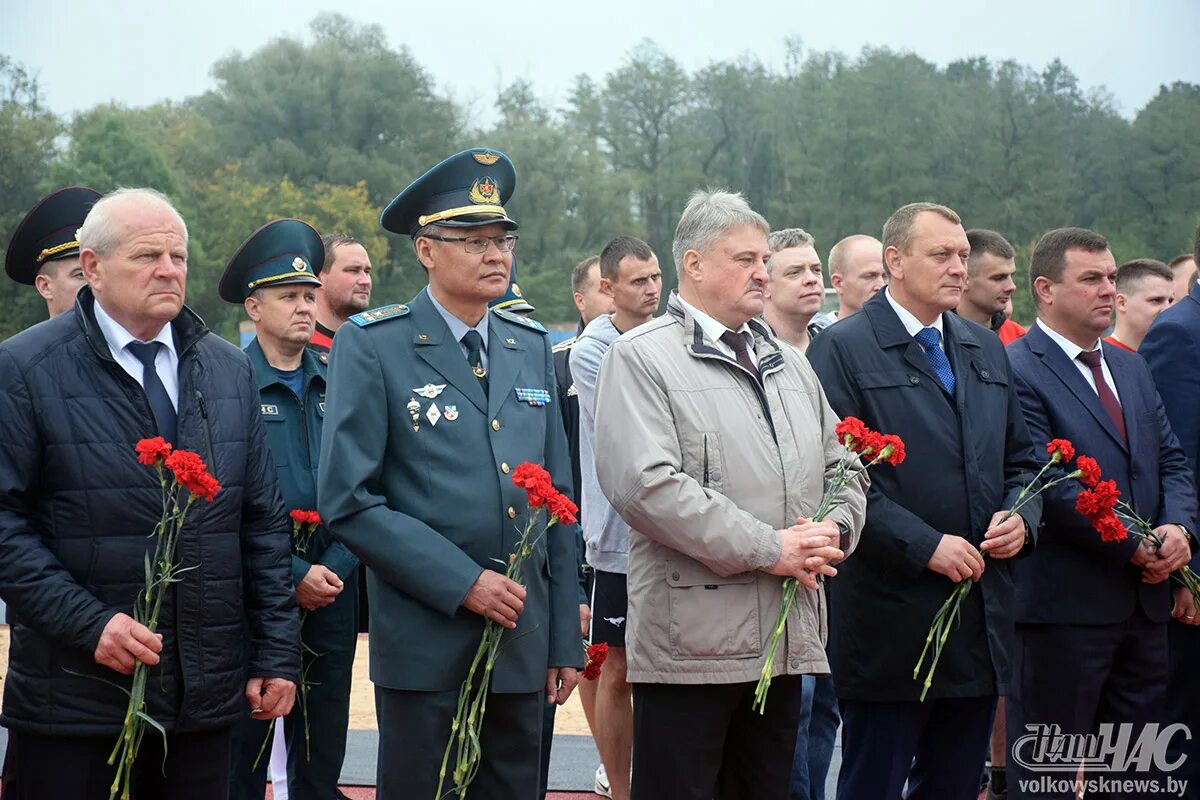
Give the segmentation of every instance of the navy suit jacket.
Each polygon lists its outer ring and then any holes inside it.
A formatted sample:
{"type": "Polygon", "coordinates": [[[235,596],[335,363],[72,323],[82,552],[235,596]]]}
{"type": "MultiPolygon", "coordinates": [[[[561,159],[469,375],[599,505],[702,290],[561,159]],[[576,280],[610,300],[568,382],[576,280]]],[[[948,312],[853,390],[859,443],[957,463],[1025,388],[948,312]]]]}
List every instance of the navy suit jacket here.
{"type": "MultiPolygon", "coordinates": [[[[1082,373],[1038,323],[1007,348],[1025,416],[1035,442],[1064,437],[1074,443],[1077,453],[1097,459],[1105,479],[1114,479],[1124,500],[1153,525],[1176,523],[1192,529],[1196,515],[1196,499],[1192,475],[1142,356],[1105,344],[1101,345],[1121,403],[1128,441],[1122,438],[1082,373]]],[[[1072,480],[1045,492],[1037,552],[1017,566],[1017,622],[1097,625],[1124,622],[1140,607],[1150,620],[1163,623],[1171,616],[1168,581],[1155,585],[1143,584],[1141,570],[1129,562],[1139,543],[1134,536],[1123,542],[1104,542],[1074,505],[1082,485],[1072,480]]]]}
{"type": "MultiPolygon", "coordinates": [[[[857,313],[823,330],[806,351],[833,408],[841,416],[856,416],[879,432],[899,434],[906,444],[907,458],[899,467],[879,466],[872,469],[866,520],[859,546],[832,581],[830,655],[839,698],[872,702],[916,701],[921,687],[912,674],[932,619],[954,589],[954,582],[925,568],[943,534],[960,535],[979,545],[994,512],[1011,507],[1022,485],[1031,481],[1037,465],[1002,345],[995,334],[950,312],[942,315],[945,346],[956,377],[955,397],[946,395],[921,347],[909,333],[881,291],[857,313]]],[[[929,695],[933,698],[984,696],[1005,691],[1010,672],[1008,650],[1013,631],[1010,560],[987,559],[984,576],[963,602],[961,623],[948,640],[929,695]]],[[[1036,500],[1020,512],[1032,531],[1037,528],[1039,504],[1036,500]]]]}
{"type": "MultiPolygon", "coordinates": [[[[1145,360],[1154,379],[1168,418],[1191,468],[1195,486],[1200,486],[1200,410],[1196,407],[1200,396],[1200,283],[1189,294],[1161,313],[1155,320],[1138,350],[1145,360]]],[[[1188,527],[1194,537],[1200,532],[1200,519],[1194,519],[1188,527]]],[[[1200,573],[1200,551],[1192,559],[1191,568],[1200,573]]]]}

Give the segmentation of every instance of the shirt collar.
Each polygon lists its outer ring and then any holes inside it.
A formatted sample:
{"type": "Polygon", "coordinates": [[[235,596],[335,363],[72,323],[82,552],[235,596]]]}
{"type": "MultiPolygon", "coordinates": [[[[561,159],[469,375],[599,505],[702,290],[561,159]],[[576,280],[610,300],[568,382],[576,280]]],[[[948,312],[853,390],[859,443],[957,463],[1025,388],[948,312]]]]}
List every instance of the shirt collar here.
{"type": "Polygon", "coordinates": [[[478,323],[473,327],[469,326],[442,306],[433,295],[432,291],[426,292],[434,307],[446,323],[455,341],[461,343],[462,337],[470,330],[476,330],[482,338],[483,351],[487,351],[488,341],[488,312],[484,314],[478,323]]]}
{"type": "MultiPolygon", "coordinates": [[[[1086,349],[1079,346],[1051,328],[1044,320],[1037,318],[1036,323],[1047,335],[1052,340],[1060,347],[1071,361],[1075,361],[1078,357],[1086,349]]],[[[1098,338],[1093,346],[1087,350],[1091,351],[1100,350],[1102,362],[1103,360],[1103,350],[1100,345],[1100,341],[1098,338]]]]}
{"type": "MultiPolygon", "coordinates": [[[[111,351],[114,356],[124,351],[129,343],[141,341],[108,315],[98,300],[94,305],[94,311],[97,322],[111,351]]],[[[162,342],[174,356],[175,346],[170,323],[163,325],[158,334],[151,341],[162,342]]]]}
{"type": "Polygon", "coordinates": [[[901,321],[909,335],[915,337],[917,333],[927,327],[934,327],[938,332],[940,337],[944,342],[944,337],[942,315],[939,314],[931,325],[926,326],[909,311],[897,302],[892,295],[889,287],[885,287],[884,292],[885,297],[901,321]]]}
{"type": "MultiPolygon", "coordinates": [[[[677,293],[676,295],[681,305],[696,324],[700,326],[705,336],[714,343],[721,341],[721,336],[730,329],[710,316],[699,310],[685,300],[677,293]]],[[[753,333],[746,321],[740,327],[733,332],[739,334],[749,334],[753,343],[753,333]]]]}

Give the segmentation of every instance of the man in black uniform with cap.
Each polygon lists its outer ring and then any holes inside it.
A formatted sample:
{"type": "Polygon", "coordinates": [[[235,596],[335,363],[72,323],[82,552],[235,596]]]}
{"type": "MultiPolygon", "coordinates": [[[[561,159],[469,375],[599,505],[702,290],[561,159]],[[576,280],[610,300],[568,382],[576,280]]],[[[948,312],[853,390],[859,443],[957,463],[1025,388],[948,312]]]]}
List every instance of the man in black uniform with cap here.
{"type": "MultiPolygon", "coordinates": [[[[218,289],[224,301],[242,305],[256,327],[256,337],[246,349],[258,383],[261,413],[285,505],[293,511],[315,511],[319,452],[325,409],[325,365],[307,345],[315,324],[319,281],[325,254],[319,233],[306,223],[295,219],[280,219],[263,226],[246,240],[228,264],[218,289]]],[[[293,522],[292,569],[297,601],[301,607],[302,678],[294,711],[286,718],[288,787],[295,798],[335,798],[345,752],[353,661],[356,642],[357,559],[323,526],[293,522]]],[[[261,800],[265,788],[268,752],[254,763],[268,734],[268,724],[246,716],[235,728],[231,754],[231,797],[235,800],[261,800]]]]}
{"type": "Polygon", "coordinates": [[[80,263],[77,233],[92,206],[102,195],[91,189],[79,186],[62,188],[42,199],[26,216],[18,226],[10,241],[5,257],[5,271],[12,280],[35,287],[47,304],[50,318],[73,308],[77,292],[86,282],[80,263]]]}
{"type": "Polygon", "coordinates": [[[526,519],[526,493],[512,483],[512,473],[523,461],[544,465],[558,489],[570,495],[570,467],[562,424],[553,402],[554,378],[549,339],[539,323],[487,305],[508,288],[516,225],[503,208],[515,185],[515,169],[504,154],[476,147],[446,159],[402,191],[381,215],[384,228],[411,237],[430,284],[410,302],[354,314],[338,331],[331,356],[326,432],[321,451],[318,510],[331,529],[366,565],[371,618],[371,671],[379,720],[378,798],[433,798],[460,690],[488,619],[507,629],[492,677],[480,739],[482,758],[470,797],[533,799],[537,789],[543,702],[565,703],[582,664],[574,526],[554,526],[538,541],[519,586],[502,573],[526,519]]]}

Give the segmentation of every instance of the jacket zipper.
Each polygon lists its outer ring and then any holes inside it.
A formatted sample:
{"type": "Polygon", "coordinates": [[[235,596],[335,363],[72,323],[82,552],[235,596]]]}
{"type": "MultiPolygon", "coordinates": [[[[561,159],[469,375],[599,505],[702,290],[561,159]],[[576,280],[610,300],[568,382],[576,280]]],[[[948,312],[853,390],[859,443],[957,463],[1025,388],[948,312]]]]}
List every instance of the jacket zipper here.
{"type": "Polygon", "coordinates": [[[197,389],[195,395],[199,411],[202,418],[202,425],[204,429],[208,461],[210,471],[215,470],[215,456],[212,441],[206,402],[203,393],[197,389]]]}

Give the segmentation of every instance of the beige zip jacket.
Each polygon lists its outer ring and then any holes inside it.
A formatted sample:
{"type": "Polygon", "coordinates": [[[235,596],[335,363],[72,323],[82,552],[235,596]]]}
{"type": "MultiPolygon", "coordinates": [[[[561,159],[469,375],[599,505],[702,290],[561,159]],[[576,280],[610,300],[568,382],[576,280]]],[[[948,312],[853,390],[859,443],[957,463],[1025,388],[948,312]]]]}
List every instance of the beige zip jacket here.
{"type": "MultiPolygon", "coordinates": [[[[595,448],[598,480],[611,504],[630,526],[627,639],[628,679],[632,682],[714,684],[757,681],[781,600],[783,579],[765,572],[777,562],[782,546],[777,532],[814,513],[842,452],[834,431],[837,421],[812,370],[801,352],[776,340],[764,322],[750,320],[761,383],[713,344],[672,292],[666,314],[621,336],[610,348],[601,367],[595,406],[595,448]]],[[[824,674],[830,672],[824,649],[827,635],[825,592],[801,588],[773,665],[774,674],[824,674]]],[[[855,546],[864,521],[867,475],[862,471],[841,491],[841,503],[830,516],[849,536],[848,553],[855,546]]]]}

